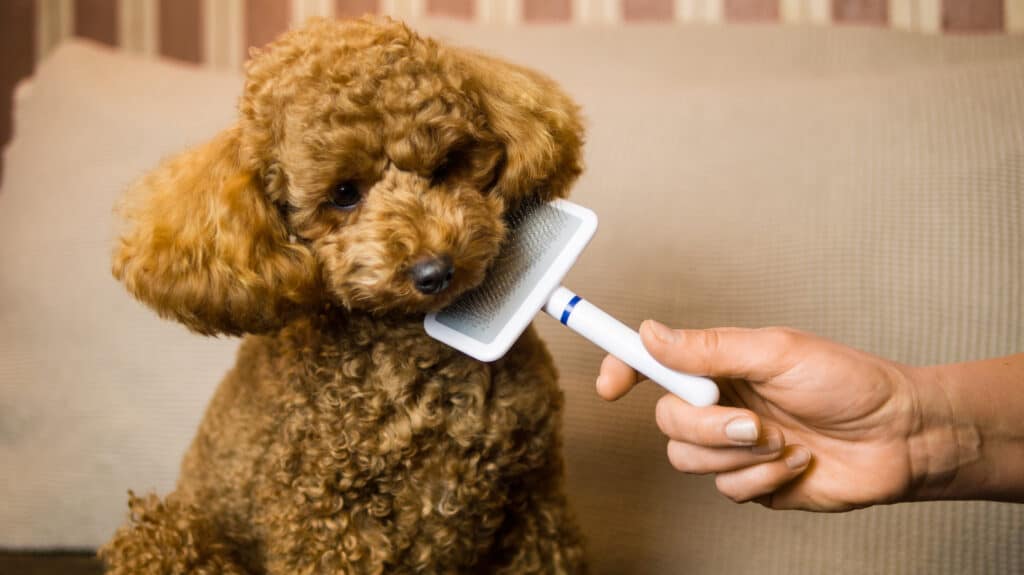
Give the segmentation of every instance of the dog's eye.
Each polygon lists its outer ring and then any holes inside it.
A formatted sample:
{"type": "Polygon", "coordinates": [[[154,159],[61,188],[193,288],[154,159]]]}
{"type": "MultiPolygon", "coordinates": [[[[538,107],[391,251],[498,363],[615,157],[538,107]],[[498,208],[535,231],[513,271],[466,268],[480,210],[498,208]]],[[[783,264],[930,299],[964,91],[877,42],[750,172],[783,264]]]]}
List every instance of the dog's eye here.
{"type": "Polygon", "coordinates": [[[445,159],[435,168],[431,174],[430,179],[431,186],[436,186],[448,180],[452,175],[457,165],[449,159],[445,159]]]}
{"type": "Polygon", "coordinates": [[[348,211],[352,210],[362,201],[362,192],[358,183],[350,180],[337,182],[331,189],[329,203],[331,207],[341,210],[348,211]]]}
{"type": "Polygon", "coordinates": [[[467,149],[457,148],[448,153],[433,170],[430,177],[431,185],[436,186],[454,177],[458,177],[472,167],[469,162],[470,158],[467,149]]]}

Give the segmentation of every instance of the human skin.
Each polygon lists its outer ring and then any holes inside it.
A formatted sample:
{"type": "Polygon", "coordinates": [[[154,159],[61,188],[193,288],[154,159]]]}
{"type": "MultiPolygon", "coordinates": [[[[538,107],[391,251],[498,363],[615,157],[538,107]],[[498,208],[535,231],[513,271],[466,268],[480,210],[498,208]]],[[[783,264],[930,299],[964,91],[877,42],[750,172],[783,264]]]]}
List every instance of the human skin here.
{"type": "MultiPolygon", "coordinates": [[[[660,398],[656,410],[657,425],[668,438],[668,461],[681,472],[716,475],[717,490],[736,502],[755,501],[770,508],[821,511],[843,511],[877,504],[940,499],[980,499],[1024,502],[1024,368],[1024,354],[964,363],[918,367],[904,365],[809,334],[786,328],[677,330],[648,319],[639,331],[650,354],[667,366],[683,372],[707,375],[719,382],[723,404],[699,409],[670,394],[660,398]]],[[[598,394],[609,401],[620,398],[641,380],[636,372],[611,355],[604,359],[596,385],[598,394]]]]}

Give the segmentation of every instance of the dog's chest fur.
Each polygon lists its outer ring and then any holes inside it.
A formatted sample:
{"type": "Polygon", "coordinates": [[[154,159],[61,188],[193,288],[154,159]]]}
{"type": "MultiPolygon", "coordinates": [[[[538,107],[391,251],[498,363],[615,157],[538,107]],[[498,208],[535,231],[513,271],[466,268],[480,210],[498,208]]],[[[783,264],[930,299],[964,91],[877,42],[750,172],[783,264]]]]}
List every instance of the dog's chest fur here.
{"type": "Polygon", "coordinates": [[[240,350],[238,364],[221,385],[184,466],[181,489],[243,485],[246,492],[221,494],[219,498],[245,506],[253,515],[236,519],[262,525],[271,541],[277,524],[304,525],[334,533],[358,532],[360,541],[374,541],[394,553],[416,547],[415,534],[421,530],[443,540],[432,548],[487,547],[492,536],[536,484],[558,476],[557,444],[561,396],[551,358],[531,328],[504,359],[488,365],[478,362],[427,337],[418,321],[322,317],[299,322],[272,336],[248,337],[240,350]]]}

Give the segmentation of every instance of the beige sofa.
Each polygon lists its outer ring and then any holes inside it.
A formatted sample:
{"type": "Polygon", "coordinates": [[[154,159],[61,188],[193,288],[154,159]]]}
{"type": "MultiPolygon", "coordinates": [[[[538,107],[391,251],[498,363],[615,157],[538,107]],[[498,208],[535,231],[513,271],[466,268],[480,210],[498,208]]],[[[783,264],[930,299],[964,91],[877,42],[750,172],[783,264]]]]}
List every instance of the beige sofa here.
{"type": "MultiPolygon", "coordinates": [[[[587,170],[573,196],[600,214],[600,231],[566,283],[632,325],[649,316],[680,326],[784,324],[802,328],[905,362],[920,364],[994,356],[1024,350],[1024,39],[1011,37],[942,38],[853,29],[632,27],[627,29],[481,28],[427,22],[420,28],[547,71],[577,97],[588,118],[587,170]]],[[[0,549],[92,548],[106,539],[125,514],[125,489],[167,491],[209,395],[232,360],[236,340],[201,338],[158,318],[128,297],[107,272],[113,202],[128,182],[165,155],[210,136],[231,122],[241,78],[168,63],[153,63],[80,42],[60,48],[19,95],[0,206],[0,549]]],[[[734,505],[717,494],[710,478],[684,476],[670,469],[652,415],[659,390],[647,385],[615,405],[598,400],[592,386],[602,352],[545,317],[536,321],[558,362],[567,399],[566,448],[571,496],[587,534],[596,573],[1024,573],[1024,506],[980,502],[907,504],[834,515],[766,511],[754,505],[734,505]]]]}

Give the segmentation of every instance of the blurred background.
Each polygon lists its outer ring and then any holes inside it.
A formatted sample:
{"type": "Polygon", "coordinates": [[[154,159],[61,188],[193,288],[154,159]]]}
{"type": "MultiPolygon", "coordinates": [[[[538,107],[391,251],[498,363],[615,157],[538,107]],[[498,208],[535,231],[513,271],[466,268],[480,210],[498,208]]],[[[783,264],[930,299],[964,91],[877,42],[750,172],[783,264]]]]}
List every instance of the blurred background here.
{"type": "MultiPolygon", "coordinates": [[[[115,223],[110,209],[128,184],[168,155],[204,141],[234,123],[246,52],[314,15],[342,18],[373,12],[402,18],[418,31],[539,69],[554,78],[580,103],[587,120],[586,169],[572,196],[598,213],[602,225],[566,284],[632,326],[651,316],[681,327],[791,325],[909,364],[921,365],[997,356],[1024,350],[1024,33],[1023,0],[0,0],[0,468],[0,573],[99,573],[93,552],[126,517],[126,490],[168,492],[211,393],[233,362],[238,339],[199,337],[134,302],[108,273],[115,223]]],[[[613,405],[598,401],[592,387],[602,352],[543,316],[535,323],[553,352],[566,396],[565,449],[570,497],[587,535],[594,573],[902,573],[913,574],[1024,573],[1024,506],[986,502],[943,502],[886,506],[838,515],[775,512],[723,500],[710,477],[683,476],[669,467],[652,414],[659,390],[643,386],[613,405]]]]}
{"type": "Polygon", "coordinates": [[[191,62],[214,68],[239,69],[249,46],[261,46],[289,27],[297,25],[310,16],[357,17],[367,13],[381,13],[404,19],[449,18],[465,21],[511,25],[589,25],[616,26],[647,22],[681,23],[766,22],[790,24],[879,26],[930,33],[993,33],[1024,30],[1024,1],[1020,0],[3,0],[0,4],[0,40],[4,55],[0,80],[0,142],[8,141],[10,134],[10,99],[14,83],[31,74],[36,62],[67,37],[87,38],[128,51],[191,62]]]}

